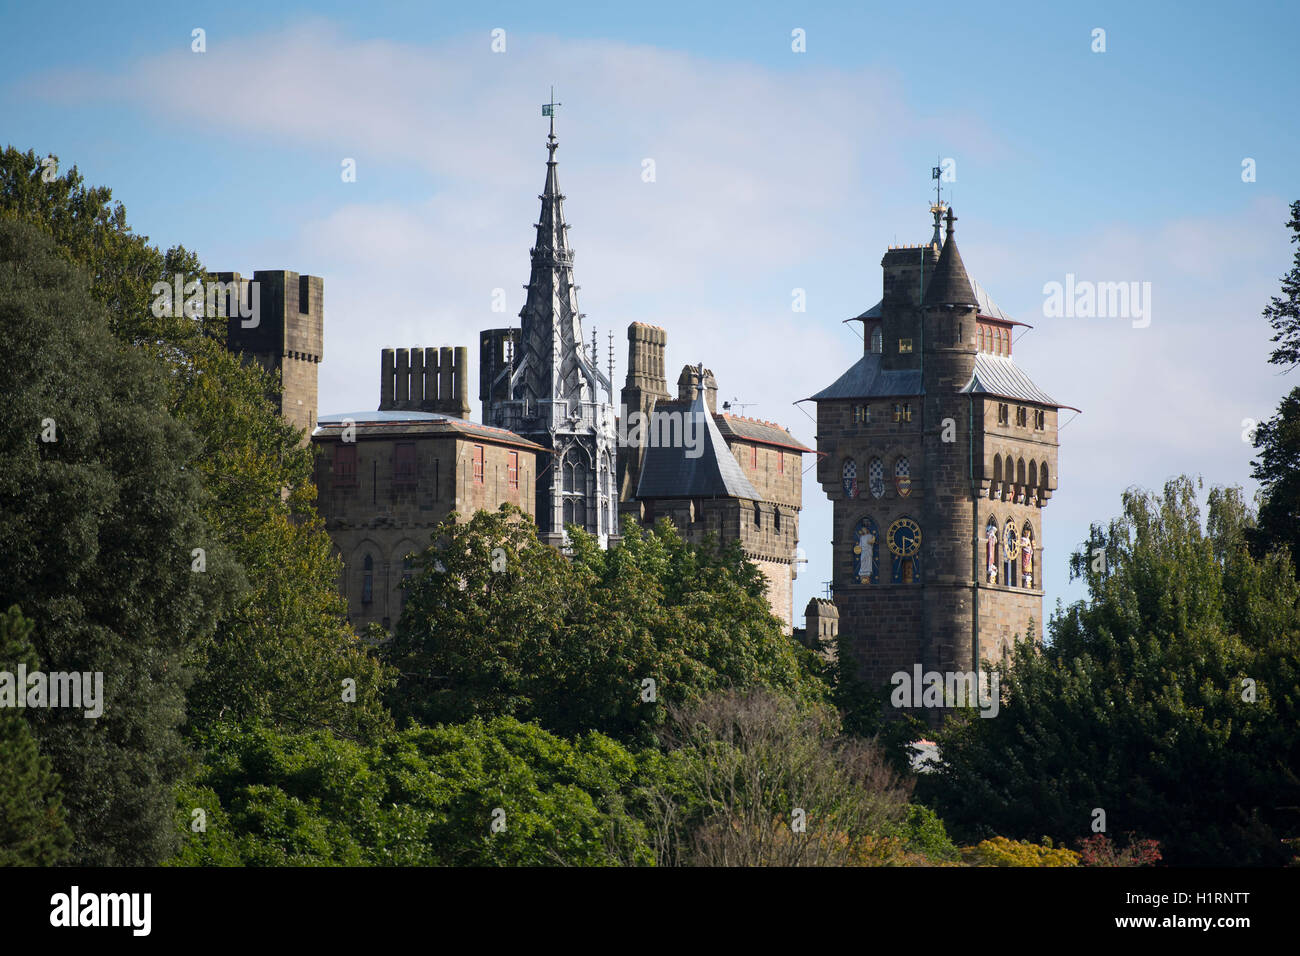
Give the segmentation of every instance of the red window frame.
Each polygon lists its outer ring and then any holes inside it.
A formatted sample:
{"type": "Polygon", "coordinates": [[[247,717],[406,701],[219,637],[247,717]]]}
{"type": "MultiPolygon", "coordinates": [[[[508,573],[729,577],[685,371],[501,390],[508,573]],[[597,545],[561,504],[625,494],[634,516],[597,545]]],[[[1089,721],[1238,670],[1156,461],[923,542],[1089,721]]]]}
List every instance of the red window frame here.
{"type": "Polygon", "coordinates": [[[393,478],[395,487],[410,487],[416,484],[417,478],[417,464],[416,445],[412,442],[400,442],[395,445],[394,454],[394,473],[393,478]]]}
{"type": "Polygon", "coordinates": [[[484,484],[484,479],[485,450],[483,445],[473,445],[473,480],[475,484],[484,484]]]}
{"type": "Polygon", "coordinates": [[[516,451],[510,451],[508,457],[508,461],[507,474],[509,487],[517,489],[519,486],[519,453],[516,451]]]}
{"type": "Polygon", "coordinates": [[[358,457],[356,445],[351,443],[340,443],[336,449],[333,461],[333,481],[336,487],[354,488],[357,484],[357,473],[358,457]]]}

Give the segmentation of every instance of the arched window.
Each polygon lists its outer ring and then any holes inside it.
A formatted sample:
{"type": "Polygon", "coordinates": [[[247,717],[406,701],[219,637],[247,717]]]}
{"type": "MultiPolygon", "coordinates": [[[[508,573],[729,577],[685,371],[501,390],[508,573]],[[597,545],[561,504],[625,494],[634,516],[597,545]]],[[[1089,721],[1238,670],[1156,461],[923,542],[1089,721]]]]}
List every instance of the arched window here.
{"type": "Polygon", "coordinates": [[[373,600],[373,581],[374,561],[372,555],[366,554],[363,560],[362,591],[361,600],[363,604],[370,604],[373,600]]]}
{"type": "Polygon", "coordinates": [[[985,328],[982,324],[978,326],[978,348],[980,352],[984,352],[986,348],[985,339],[985,328]]]}
{"type": "Polygon", "coordinates": [[[880,547],[878,527],[870,516],[861,518],[854,531],[852,550],[853,581],[860,584],[878,584],[879,570],[879,555],[880,547]]]}
{"type": "Polygon", "coordinates": [[[774,529],[778,534],[781,530],[781,511],[779,505],[774,505],[774,529]]]}
{"type": "Polygon", "coordinates": [[[1049,470],[1047,463],[1044,463],[1040,471],[1040,486],[1045,490],[1050,489],[1049,470]]]}
{"type": "Polygon", "coordinates": [[[895,478],[896,490],[901,497],[907,497],[910,493],[911,488],[910,465],[908,458],[900,455],[895,464],[895,478]]]}
{"type": "Polygon", "coordinates": [[[986,525],[984,546],[985,552],[986,576],[989,583],[997,583],[999,575],[999,552],[998,529],[996,518],[990,514],[986,525]]]}
{"type": "Polygon", "coordinates": [[[845,458],[842,469],[842,475],[843,489],[846,497],[852,499],[858,497],[859,490],[857,476],[857,468],[855,459],[851,458],[845,458]]]}
{"type": "Polygon", "coordinates": [[[1024,459],[1020,458],[1017,462],[1016,473],[1016,484],[1023,486],[1026,484],[1026,465],[1024,459]]]}
{"type": "Polygon", "coordinates": [[[883,351],[883,338],[881,328],[877,325],[872,329],[870,339],[870,352],[880,355],[883,351]]]}
{"type": "Polygon", "coordinates": [[[878,457],[874,457],[869,461],[868,474],[869,490],[873,498],[882,498],[885,492],[884,467],[882,461],[878,457]]]}
{"type": "Polygon", "coordinates": [[[1028,476],[1028,483],[1030,487],[1038,487],[1038,467],[1036,461],[1031,459],[1029,463],[1028,476]]]}
{"type": "Polygon", "coordinates": [[[758,501],[753,501],[753,525],[755,529],[761,529],[761,509],[758,501]]]}

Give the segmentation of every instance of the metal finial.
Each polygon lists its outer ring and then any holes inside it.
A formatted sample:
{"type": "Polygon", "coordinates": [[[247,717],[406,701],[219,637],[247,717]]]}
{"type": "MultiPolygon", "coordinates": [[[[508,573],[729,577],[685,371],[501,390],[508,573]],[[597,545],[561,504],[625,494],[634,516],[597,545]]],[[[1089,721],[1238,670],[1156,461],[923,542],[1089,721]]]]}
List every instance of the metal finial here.
{"type": "Polygon", "coordinates": [[[563,104],[554,101],[554,89],[552,85],[551,90],[550,101],[542,106],[542,115],[550,118],[550,123],[547,147],[553,160],[554,152],[558,147],[554,131],[554,120],[556,108],[563,104]]]}

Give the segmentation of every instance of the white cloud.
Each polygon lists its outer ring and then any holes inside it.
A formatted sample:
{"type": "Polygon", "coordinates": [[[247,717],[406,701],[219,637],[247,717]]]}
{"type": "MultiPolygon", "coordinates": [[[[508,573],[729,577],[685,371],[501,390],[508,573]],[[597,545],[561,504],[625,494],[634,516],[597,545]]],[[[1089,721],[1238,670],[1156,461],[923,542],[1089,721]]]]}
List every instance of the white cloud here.
{"type": "MultiPolygon", "coordinates": [[[[57,99],[126,101],[167,120],[215,117],[186,135],[244,136],[321,156],[326,164],[357,157],[361,177],[387,187],[383,201],[361,202],[345,187],[289,231],[254,228],[210,260],[261,267],[277,262],[325,276],[327,334],[320,392],[322,413],[374,407],[380,347],[466,344],[475,364],[478,329],[516,323],[546,158],[539,105],[553,77],[560,102],[560,168],[583,306],[599,330],[603,358],[607,331],[616,332],[618,375],[626,360],[626,325],[640,319],[668,329],[670,380],[683,363],[703,361],[717,372],[722,397],[759,402],[748,414],[779,420],[814,446],[813,424],[790,404],[834,380],[861,352],[860,338],[839,322],[880,297],[879,257],[892,234],[909,243],[927,237],[925,201],[911,157],[934,155],[936,144],[958,142],[976,167],[1011,160],[1013,151],[983,119],[909,104],[903,77],[878,69],[777,71],[624,43],[510,34],[507,54],[491,54],[485,33],[434,44],[350,39],[318,20],[273,34],[209,39],[208,54],[178,53],[137,60],[115,75],[62,73],[40,79],[39,88],[57,99]],[[790,288],[808,288],[809,313],[790,312],[790,288]],[[506,289],[507,313],[489,311],[495,288],[506,289]],[[644,158],[655,160],[657,182],[640,180],[644,158]]],[[[1143,228],[1127,224],[1081,235],[1065,212],[1034,226],[965,219],[958,230],[967,265],[1005,309],[1038,327],[1017,344],[1017,358],[1047,392],[1086,411],[1062,433],[1061,488],[1047,513],[1048,576],[1064,580],[1066,554],[1091,519],[1113,515],[1121,488],[1188,470],[1241,481],[1249,455],[1239,438],[1241,417],[1266,415],[1285,385],[1266,371],[1267,332],[1258,314],[1289,262],[1281,202],[1262,200],[1220,217],[1175,217],[1143,228]],[[1149,329],[1134,329],[1124,320],[1049,320],[1041,318],[1042,284],[1070,273],[1100,281],[1152,281],[1156,314],[1149,329]]],[[[809,472],[801,541],[812,560],[796,592],[800,606],[829,576],[830,507],[809,472]]],[[[295,171],[267,170],[267,193],[295,171]]]]}

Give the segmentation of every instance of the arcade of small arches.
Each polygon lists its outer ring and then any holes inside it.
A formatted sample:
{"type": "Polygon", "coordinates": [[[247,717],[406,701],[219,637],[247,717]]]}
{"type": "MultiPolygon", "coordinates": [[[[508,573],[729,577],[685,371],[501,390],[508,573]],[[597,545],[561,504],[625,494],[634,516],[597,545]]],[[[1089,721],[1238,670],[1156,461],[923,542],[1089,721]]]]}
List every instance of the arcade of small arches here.
{"type": "Polygon", "coordinates": [[[846,457],[842,464],[842,486],[845,497],[856,500],[862,492],[862,484],[865,480],[866,489],[872,498],[879,499],[886,497],[888,488],[886,478],[887,471],[892,475],[894,491],[898,497],[909,497],[913,487],[909,457],[897,454],[888,470],[882,457],[873,456],[868,460],[864,471],[860,473],[856,458],[846,457]]]}
{"type": "Polygon", "coordinates": [[[1047,462],[1039,463],[1031,458],[1027,465],[1023,456],[1013,460],[1011,454],[1004,458],[1000,453],[994,455],[991,479],[988,485],[988,499],[1040,506],[1050,497],[1050,471],[1047,462]]]}
{"type": "Polygon", "coordinates": [[[1010,356],[1012,352],[1012,331],[1009,327],[981,322],[977,326],[977,346],[979,351],[1002,356],[1010,356]]]}
{"type": "Polygon", "coordinates": [[[919,523],[909,515],[903,515],[893,520],[883,535],[872,515],[864,515],[853,529],[852,542],[853,583],[874,585],[881,583],[881,544],[883,539],[889,561],[885,583],[908,585],[921,582],[920,567],[922,532],[919,523]]]}
{"type": "Polygon", "coordinates": [[[998,518],[991,513],[986,520],[983,546],[986,580],[988,584],[1000,584],[1007,587],[1042,590],[1042,584],[1038,558],[1040,550],[1037,545],[1032,524],[1027,520],[1018,528],[1016,519],[1008,517],[1004,524],[999,524],[998,518]]]}

